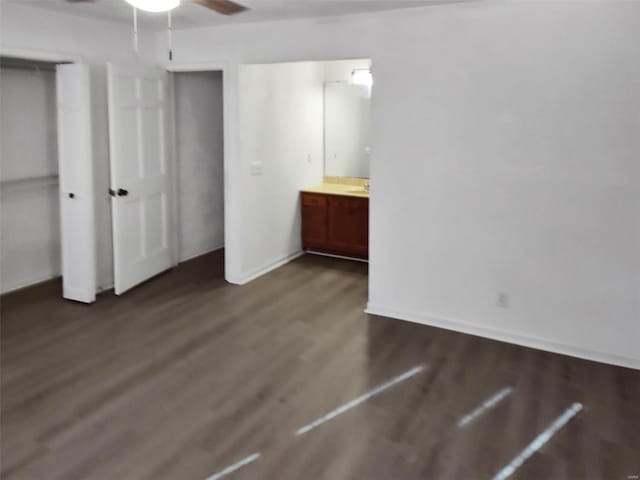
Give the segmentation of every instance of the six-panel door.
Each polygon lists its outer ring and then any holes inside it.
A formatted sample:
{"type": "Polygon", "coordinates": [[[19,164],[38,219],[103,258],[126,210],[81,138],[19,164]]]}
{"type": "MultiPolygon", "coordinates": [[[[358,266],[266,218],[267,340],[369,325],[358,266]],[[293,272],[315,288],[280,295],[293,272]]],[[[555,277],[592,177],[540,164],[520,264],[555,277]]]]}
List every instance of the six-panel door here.
{"type": "Polygon", "coordinates": [[[157,68],[139,65],[123,66],[108,63],[108,93],[112,210],[113,228],[115,293],[119,294],[172,266],[172,220],[170,208],[171,185],[167,154],[167,73],[157,68]]]}

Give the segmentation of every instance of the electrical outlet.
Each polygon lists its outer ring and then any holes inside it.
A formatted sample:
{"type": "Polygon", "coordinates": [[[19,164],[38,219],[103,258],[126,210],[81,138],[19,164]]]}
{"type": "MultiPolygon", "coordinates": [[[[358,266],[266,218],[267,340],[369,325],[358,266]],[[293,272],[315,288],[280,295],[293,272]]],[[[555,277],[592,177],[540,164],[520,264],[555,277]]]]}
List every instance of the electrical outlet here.
{"type": "Polygon", "coordinates": [[[509,304],[509,296],[507,293],[503,292],[499,292],[497,296],[497,300],[496,305],[501,308],[508,308],[509,304]]]}

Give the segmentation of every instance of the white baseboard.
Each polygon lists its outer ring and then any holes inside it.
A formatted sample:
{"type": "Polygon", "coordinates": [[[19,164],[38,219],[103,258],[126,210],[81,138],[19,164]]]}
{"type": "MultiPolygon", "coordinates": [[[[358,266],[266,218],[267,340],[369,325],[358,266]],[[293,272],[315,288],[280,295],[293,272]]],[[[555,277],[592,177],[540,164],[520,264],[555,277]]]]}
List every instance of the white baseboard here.
{"type": "Polygon", "coordinates": [[[369,263],[368,259],[363,259],[359,258],[340,255],[333,254],[322,252],[316,251],[312,249],[307,249],[306,252],[307,253],[315,255],[328,257],[332,258],[343,259],[347,260],[360,262],[365,263],[369,263]]]}
{"type": "Polygon", "coordinates": [[[191,260],[200,256],[208,254],[221,249],[224,248],[224,244],[220,244],[211,248],[209,248],[203,251],[193,254],[188,255],[185,257],[180,256],[179,261],[179,263],[182,263],[191,260]]]}
{"type": "Polygon", "coordinates": [[[96,294],[98,294],[109,290],[113,290],[114,288],[114,284],[112,280],[110,283],[107,283],[103,285],[99,285],[96,290],[96,294]]]}
{"type": "Polygon", "coordinates": [[[640,370],[640,359],[602,352],[530,336],[521,335],[497,329],[479,326],[460,321],[441,318],[418,312],[392,308],[381,305],[369,303],[366,310],[369,314],[382,316],[455,331],[541,350],[608,364],[640,370]]]}
{"type": "Polygon", "coordinates": [[[275,260],[255,269],[240,277],[227,277],[226,280],[230,283],[239,285],[243,285],[265,274],[270,272],[295,259],[305,254],[305,251],[298,251],[276,260],[275,260]]]}
{"type": "Polygon", "coordinates": [[[58,278],[62,275],[59,273],[47,273],[16,281],[12,282],[7,285],[3,285],[0,290],[0,294],[5,294],[41,283],[58,278]]]}

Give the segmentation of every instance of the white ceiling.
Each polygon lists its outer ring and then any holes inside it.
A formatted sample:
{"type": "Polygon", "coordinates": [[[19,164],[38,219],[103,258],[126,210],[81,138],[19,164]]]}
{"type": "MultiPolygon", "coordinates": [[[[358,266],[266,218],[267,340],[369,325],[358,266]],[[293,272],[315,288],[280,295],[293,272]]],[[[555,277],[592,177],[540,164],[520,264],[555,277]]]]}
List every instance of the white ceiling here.
{"type": "MultiPolygon", "coordinates": [[[[423,6],[438,3],[446,3],[453,0],[236,0],[251,10],[232,16],[223,16],[201,6],[192,3],[188,0],[182,0],[182,4],[172,12],[175,29],[220,25],[234,23],[241,23],[284,19],[324,17],[377,11],[402,9],[423,6]]],[[[132,10],[125,0],[94,0],[90,2],[74,3],[63,0],[1,0],[5,3],[15,3],[88,18],[93,18],[122,23],[131,23],[132,10]]],[[[141,23],[154,28],[163,28],[166,24],[166,14],[154,14],[141,12],[138,19],[141,23]]]]}

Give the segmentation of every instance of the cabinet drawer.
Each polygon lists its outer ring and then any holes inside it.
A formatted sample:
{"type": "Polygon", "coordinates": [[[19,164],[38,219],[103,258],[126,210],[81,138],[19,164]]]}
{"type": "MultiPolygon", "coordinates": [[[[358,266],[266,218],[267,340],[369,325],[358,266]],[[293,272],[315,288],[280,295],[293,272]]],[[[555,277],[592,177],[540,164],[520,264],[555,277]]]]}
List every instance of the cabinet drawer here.
{"type": "Polygon", "coordinates": [[[317,194],[306,193],[302,192],[302,206],[319,206],[323,207],[327,205],[326,195],[317,194]]]}

